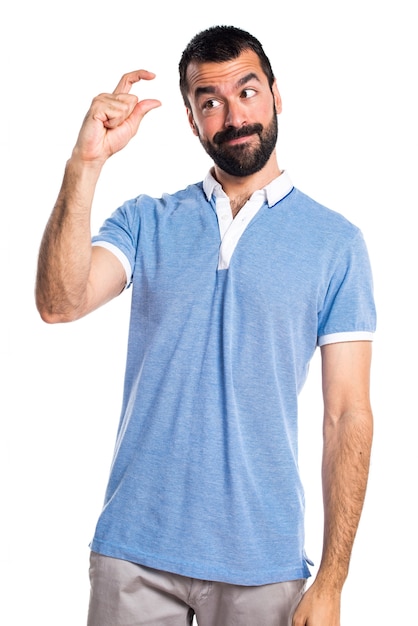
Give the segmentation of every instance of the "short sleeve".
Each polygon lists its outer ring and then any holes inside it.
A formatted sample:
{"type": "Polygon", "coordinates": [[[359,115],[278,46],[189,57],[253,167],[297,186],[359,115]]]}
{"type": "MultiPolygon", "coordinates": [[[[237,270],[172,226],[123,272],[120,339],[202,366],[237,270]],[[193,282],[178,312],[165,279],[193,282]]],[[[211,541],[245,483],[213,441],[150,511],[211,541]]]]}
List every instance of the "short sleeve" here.
{"type": "Polygon", "coordinates": [[[103,224],[99,230],[98,234],[92,237],[92,245],[97,246],[102,246],[109,250],[119,258],[125,270],[127,280],[126,284],[127,288],[131,283],[135,264],[140,223],[139,212],[137,205],[138,198],[126,202],[113,213],[103,224]]]}
{"type": "Polygon", "coordinates": [[[370,261],[366,245],[361,231],[357,230],[355,235],[339,253],[326,294],[323,305],[318,317],[318,346],[341,341],[372,340],[376,328],[376,314],[373,290],[373,281],[370,261]]]}

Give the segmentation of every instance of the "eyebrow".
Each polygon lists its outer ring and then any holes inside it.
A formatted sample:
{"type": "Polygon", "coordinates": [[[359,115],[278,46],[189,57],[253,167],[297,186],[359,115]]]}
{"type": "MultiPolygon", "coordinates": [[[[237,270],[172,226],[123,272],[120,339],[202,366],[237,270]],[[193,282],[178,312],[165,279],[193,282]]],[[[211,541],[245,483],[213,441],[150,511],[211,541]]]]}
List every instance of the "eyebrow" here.
{"type": "MultiPolygon", "coordinates": [[[[194,94],[197,99],[200,95],[216,93],[217,87],[213,85],[209,85],[207,86],[197,87],[194,94]]],[[[251,80],[255,79],[256,81],[260,82],[260,80],[256,73],[250,71],[250,73],[239,79],[235,86],[237,88],[241,87],[246,84],[251,80]]]]}

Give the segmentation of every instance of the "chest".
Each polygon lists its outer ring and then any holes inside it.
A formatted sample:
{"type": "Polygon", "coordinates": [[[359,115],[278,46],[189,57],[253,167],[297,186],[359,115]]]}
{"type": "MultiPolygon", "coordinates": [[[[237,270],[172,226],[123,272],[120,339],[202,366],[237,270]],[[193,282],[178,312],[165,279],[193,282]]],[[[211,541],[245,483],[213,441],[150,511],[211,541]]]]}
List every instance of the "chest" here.
{"type": "Polygon", "coordinates": [[[207,214],[177,215],[149,228],[141,228],[134,275],[134,286],[142,293],[146,292],[148,304],[155,302],[158,307],[170,302],[211,302],[216,298],[226,298],[238,302],[243,306],[247,303],[258,303],[267,308],[272,304],[287,313],[297,306],[316,310],[326,291],[332,254],[310,232],[309,225],[301,223],[284,212],[280,213],[265,206],[258,210],[240,211],[232,222],[225,209],[225,221],[220,210],[207,214]]]}

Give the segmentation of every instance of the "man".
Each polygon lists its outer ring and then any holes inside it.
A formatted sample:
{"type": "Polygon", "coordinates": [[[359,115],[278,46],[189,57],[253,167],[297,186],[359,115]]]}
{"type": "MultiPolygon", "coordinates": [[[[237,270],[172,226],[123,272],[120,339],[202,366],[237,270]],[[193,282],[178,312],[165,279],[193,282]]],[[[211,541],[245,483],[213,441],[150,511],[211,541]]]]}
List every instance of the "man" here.
{"type": "Polygon", "coordinates": [[[91,545],[91,595],[88,626],[190,624],[195,615],[199,626],[339,626],[340,598],[365,495],[372,435],[369,376],[375,317],[369,260],[361,232],[342,216],[322,206],[294,188],[287,173],[279,169],[275,149],[281,100],[270,63],[257,39],[239,28],[213,27],[196,35],[185,49],[180,62],[180,85],[190,126],[213,161],[213,167],[203,182],[159,199],[141,195],[120,207],[91,239],[90,213],[95,187],[104,162],[133,138],[145,113],[161,104],[155,100],[139,100],[129,92],[133,83],[155,77],[144,69],[124,75],[113,93],[94,98],[66,168],[62,188],[44,235],[40,250],[36,292],[38,309],[46,323],[69,322],[89,313],[132,285],[132,307],[124,395],[115,452],[104,504],[91,545]],[[297,399],[317,344],[322,354],[324,415],[323,485],[324,499],[324,550],[315,582],[305,591],[309,562],[304,550],[304,507],[297,460],[297,399]]]}

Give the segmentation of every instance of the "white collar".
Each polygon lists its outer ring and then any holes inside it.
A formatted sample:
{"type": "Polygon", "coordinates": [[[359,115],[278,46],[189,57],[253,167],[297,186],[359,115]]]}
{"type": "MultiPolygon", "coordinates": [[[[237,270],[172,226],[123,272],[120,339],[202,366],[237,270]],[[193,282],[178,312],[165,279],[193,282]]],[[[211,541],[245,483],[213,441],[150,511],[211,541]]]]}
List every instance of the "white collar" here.
{"type": "MultiPolygon", "coordinates": [[[[262,189],[255,192],[252,196],[262,194],[267,200],[268,206],[272,207],[281,200],[293,189],[293,185],[287,172],[283,171],[280,175],[262,189]]],[[[216,197],[226,197],[221,185],[214,177],[210,170],[203,181],[203,188],[208,201],[211,199],[212,195],[216,197]]]]}

